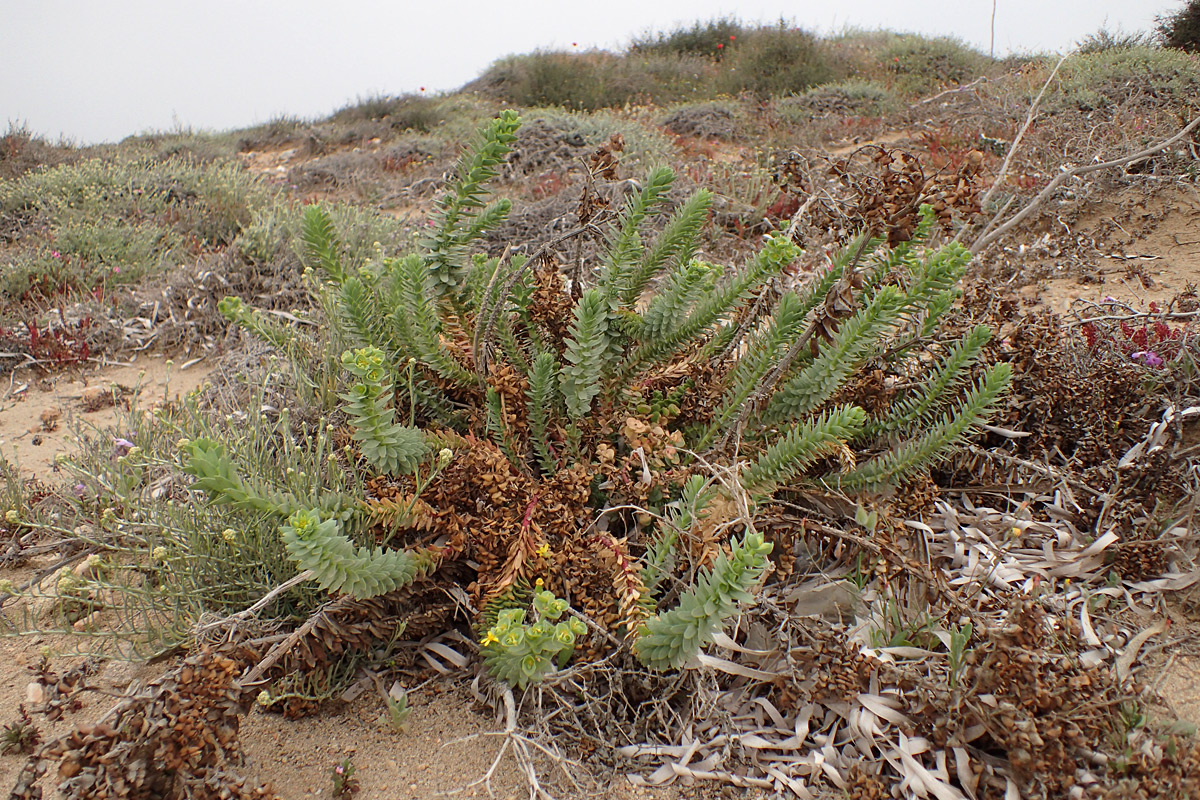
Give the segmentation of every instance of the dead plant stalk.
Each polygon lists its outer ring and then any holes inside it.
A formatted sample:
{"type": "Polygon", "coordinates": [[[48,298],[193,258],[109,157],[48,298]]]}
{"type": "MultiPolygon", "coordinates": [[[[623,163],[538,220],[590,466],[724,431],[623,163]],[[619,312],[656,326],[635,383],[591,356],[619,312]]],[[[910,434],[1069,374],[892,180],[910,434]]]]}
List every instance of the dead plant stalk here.
{"type": "Polygon", "coordinates": [[[1102,162],[1078,166],[1064,170],[1049,183],[1028,203],[1006,221],[988,232],[998,221],[994,217],[985,230],[968,249],[974,256],[985,250],[1022,222],[1045,203],[1064,183],[1073,178],[1094,172],[1125,166],[1147,159],[1167,149],[1185,138],[1200,126],[1200,115],[1175,134],[1152,146],[1132,154],[1102,162]]]}

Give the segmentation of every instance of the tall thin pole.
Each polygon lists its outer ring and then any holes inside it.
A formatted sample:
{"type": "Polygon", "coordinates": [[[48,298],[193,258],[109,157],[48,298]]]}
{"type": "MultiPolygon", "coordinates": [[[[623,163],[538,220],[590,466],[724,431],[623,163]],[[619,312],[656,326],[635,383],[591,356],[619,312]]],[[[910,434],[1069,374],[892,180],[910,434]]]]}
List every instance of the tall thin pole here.
{"type": "Polygon", "coordinates": [[[996,16],[997,0],[993,0],[992,6],[991,23],[991,33],[989,55],[990,58],[994,58],[995,30],[995,22],[996,16]]]}

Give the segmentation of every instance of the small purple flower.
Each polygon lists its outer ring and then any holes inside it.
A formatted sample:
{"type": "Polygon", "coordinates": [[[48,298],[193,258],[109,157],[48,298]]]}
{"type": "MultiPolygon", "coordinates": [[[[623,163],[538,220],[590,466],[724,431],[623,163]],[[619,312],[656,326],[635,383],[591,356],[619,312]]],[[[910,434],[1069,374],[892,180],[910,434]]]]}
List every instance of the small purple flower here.
{"type": "Polygon", "coordinates": [[[1158,354],[1153,351],[1138,351],[1131,354],[1131,358],[1136,361],[1140,361],[1149,367],[1155,368],[1162,367],[1165,362],[1158,354]]]}
{"type": "Polygon", "coordinates": [[[122,438],[115,438],[113,453],[115,457],[121,457],[127,455],[130,449],[134,447],[134,444],[129,440],[122,438]]]}
{"type": "Polygon", "coordinates": [[[78,498],[82,499],[86,496],[87,490],[86,486],[81,483],[77,483],[73,488],[73,492],[78,498]]]}
{"type": "Polygon", "coordinates": [[[56,250],[55,250],[51,252],[51,256],[56,259],[61,259],[62,257],[60,252],[56,250]]]}

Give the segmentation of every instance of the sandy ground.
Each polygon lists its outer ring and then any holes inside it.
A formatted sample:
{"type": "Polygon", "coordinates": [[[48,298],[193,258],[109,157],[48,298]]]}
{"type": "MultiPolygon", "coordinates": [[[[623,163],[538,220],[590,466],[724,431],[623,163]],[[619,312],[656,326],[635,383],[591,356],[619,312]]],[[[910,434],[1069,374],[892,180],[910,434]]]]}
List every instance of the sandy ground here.
{"type": "Polygon", "coordinates": [[[1024,296],[1038,300],[1057,313],[1064,313],[1077,301],[1100,303],[1109,297],[1139,310],[1147,310],[1151,300],[1163,304],[1190,286],[1200,286],[1200,192],[1192,186],[1172,186],[1148,196],[1141,188],[1131,188],[1090,206],[1041,243],[1034,242],[1031,249],[1044,251],[1039,260],[1049,269],[1051,278],[1023,288],[1024,296]],[[1060,240],[1067,230],[1076,241],[1096,253],[1098,263],[1083,269],[1067,269],[1068,259],[1055,255],[1060,240]],[[1070,273],[1055,278],[1058,272],[1070,273]]]}
{"type": "Polygon", "coordinates": [[[203,361],[184,368],[160,355],[147,355],[126,364],[81,369],[45,377],[26,369],[13,373],[5,385],[0,384],[0,452],[23,472],[45,480],[50,477],[56,453],[71,453],[75,447],[73,422],[100,429],[116,427],[132,405],[142,409],[151,409],[158,403],[179,398],[202,385],[208,374],[203,361]]]}

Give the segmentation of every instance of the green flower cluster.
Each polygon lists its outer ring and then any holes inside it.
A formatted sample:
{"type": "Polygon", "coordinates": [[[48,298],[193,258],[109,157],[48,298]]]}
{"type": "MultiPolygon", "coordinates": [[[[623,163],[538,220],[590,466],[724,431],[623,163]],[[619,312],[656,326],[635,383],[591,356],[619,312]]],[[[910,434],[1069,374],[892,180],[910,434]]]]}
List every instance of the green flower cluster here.
{"type": "Polygon", "coordinates": [[[553,664],[560,668],[566,664],[573,652],[577,637],[586,633],[586,625],[576,617],[559,621],[569,607],[566,601],[545,590],[535,592],[532,604],[535,620],[532,624],[526,624],[527,608],[510,608],[500,612],[494,625],[487,631],[480,643],[487,667],[495,678],[519,689],[543,679],[553,664]]]}

